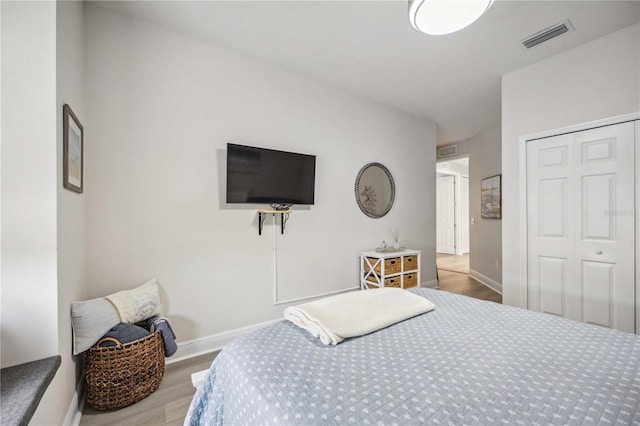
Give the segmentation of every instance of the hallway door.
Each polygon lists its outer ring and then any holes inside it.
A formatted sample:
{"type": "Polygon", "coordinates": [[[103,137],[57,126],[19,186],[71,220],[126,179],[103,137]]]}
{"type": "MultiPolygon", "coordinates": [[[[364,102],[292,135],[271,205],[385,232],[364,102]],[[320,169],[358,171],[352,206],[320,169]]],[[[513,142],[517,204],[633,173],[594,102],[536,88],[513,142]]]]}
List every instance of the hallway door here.
{"type": "Polygon", "coordinates": [[[441,176],[437,177],[437,184],[436,193],[437,197],[436,208],[436,222],[437,228],[436,232],[437,242],[436,252],[440,253],[455,254],[455,243],[456,239],[455,230],[455,183],[454,176],[449,175],[447,176],[441,176]]]}

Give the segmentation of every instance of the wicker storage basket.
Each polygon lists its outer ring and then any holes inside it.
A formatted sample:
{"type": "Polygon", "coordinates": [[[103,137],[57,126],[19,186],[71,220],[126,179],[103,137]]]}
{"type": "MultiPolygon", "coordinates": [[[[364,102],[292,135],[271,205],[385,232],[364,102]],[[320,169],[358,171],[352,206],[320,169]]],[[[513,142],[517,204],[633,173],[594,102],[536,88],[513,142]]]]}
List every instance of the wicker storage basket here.
{"type": "Polygon", "coordinates": [[[165,366],[163,340],[159,330],[149,335],[137,340],[123,344],[112,338],[105,338],[100,341],[97,346],[89,349],[85,361],[86,369],[87,401],[90,405],[99,410],[107,410],[125,407],[143,399],[155,391],[163,378],[165,366]],[[114,341],[116,346],[101,347],[100,344],[108,340],[114,341]]]}

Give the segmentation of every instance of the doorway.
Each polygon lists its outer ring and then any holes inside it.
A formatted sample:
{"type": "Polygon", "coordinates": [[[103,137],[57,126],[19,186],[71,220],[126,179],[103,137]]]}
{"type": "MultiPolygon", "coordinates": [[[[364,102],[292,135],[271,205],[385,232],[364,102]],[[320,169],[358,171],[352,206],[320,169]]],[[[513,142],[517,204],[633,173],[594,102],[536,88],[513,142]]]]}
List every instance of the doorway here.
{"type": "Polygon", "coordinates": [[[503,297],[495,291],[474,279],[470,275],[470,246],[469,177],[469,157],[439,162],[436,168],[436,242],[438,282],[439,289],[480,299],[501,303],[503,297]]]}

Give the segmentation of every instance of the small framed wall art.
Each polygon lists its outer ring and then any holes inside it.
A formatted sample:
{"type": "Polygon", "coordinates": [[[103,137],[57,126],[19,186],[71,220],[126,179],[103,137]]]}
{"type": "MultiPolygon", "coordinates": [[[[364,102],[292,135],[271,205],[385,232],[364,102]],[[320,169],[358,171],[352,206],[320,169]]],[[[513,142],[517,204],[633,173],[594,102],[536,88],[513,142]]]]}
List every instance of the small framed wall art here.
{"type": "Polygon", "coordinates": [[[78,193],[83,193],[83,161],[84,133],[83,126],[68,104],[65,104],[63,108],[63,187],[78,193]]]}
{"type": "Polygon", "coordinates": [[[491,219],[501,219],[501,175],[496,175],[481,180],[481,217],[491,219]]]}

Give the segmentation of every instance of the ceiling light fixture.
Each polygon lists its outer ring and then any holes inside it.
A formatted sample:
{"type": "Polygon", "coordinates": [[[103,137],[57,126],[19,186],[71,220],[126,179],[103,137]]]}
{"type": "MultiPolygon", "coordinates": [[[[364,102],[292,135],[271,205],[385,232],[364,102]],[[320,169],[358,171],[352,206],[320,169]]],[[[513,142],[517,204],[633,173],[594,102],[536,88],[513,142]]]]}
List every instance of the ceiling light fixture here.
{"type": "Polygon", "coordinates": [[[433,35],[442,35],[452,33],[461,30],[474,22],[487,11],[493,2],[493,0],[409,0],[409,19],[412,26],[417,30],[423,33],[433,35]]]}

